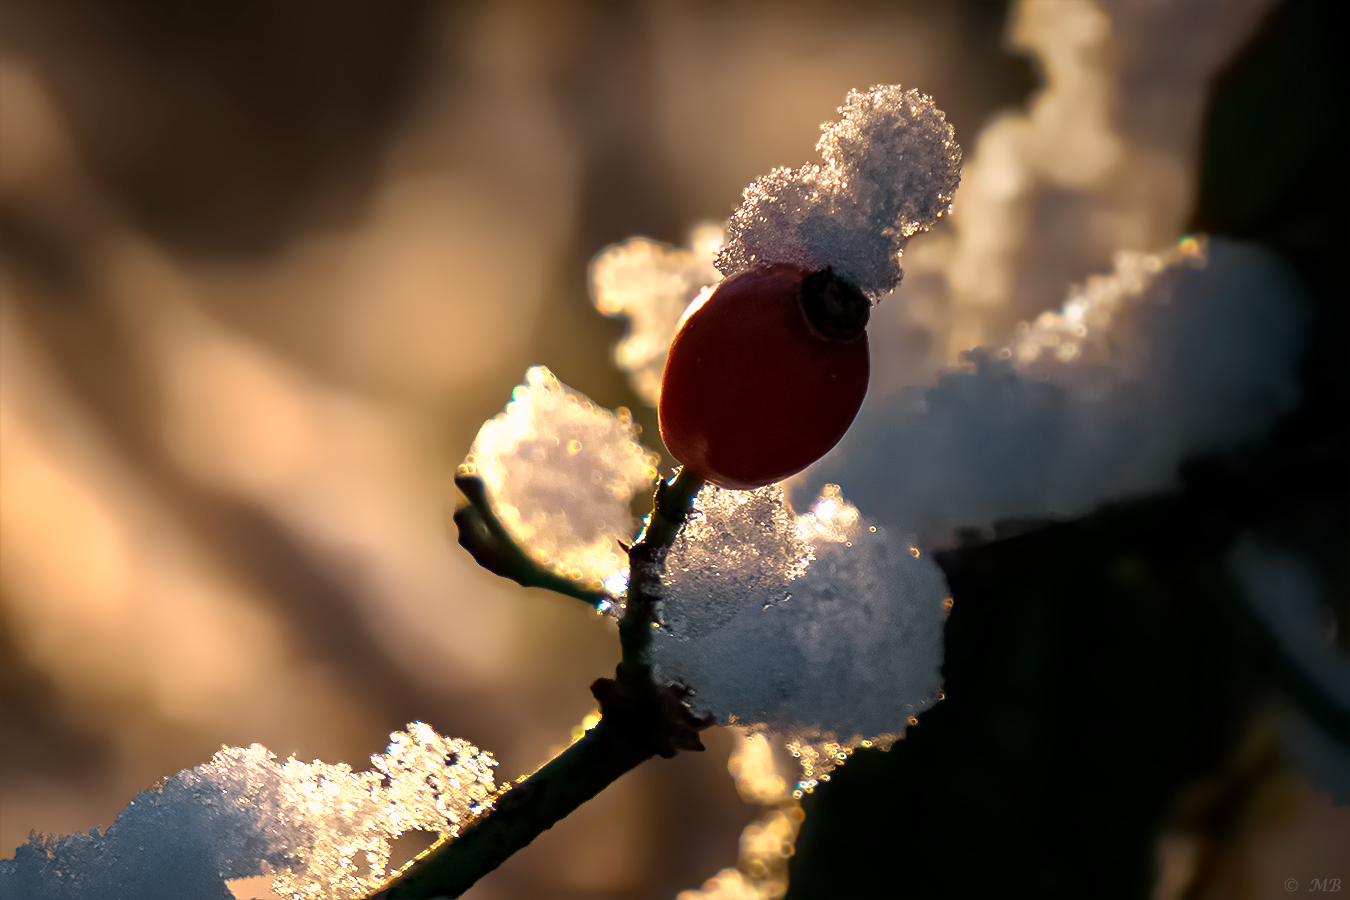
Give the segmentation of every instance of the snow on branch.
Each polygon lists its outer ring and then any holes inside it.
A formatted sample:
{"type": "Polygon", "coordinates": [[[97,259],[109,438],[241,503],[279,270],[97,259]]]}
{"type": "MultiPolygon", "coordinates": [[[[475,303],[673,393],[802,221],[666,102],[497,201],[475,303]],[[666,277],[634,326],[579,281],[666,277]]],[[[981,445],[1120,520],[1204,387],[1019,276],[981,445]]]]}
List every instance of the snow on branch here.
{"type": "Polygon", "coordinates": [[[0,895],[38,900],[91,900],[116,896],[145,900],[232,900],[227,880],[271,874],[275,892],[302,900],[344,900],[365,896],[386,881],[391,840],[408,831],[421,830],[451,836],[493,797],[495,759],[463,740],[441,737],[430,726],[417,722],[391,735],[387,751],[371,758],[372,770],[354,773],[347,764],[305,763],[293,758],[281,761],[263,746],[223,748],[210,761],[137,795],[107,831],[58,837],[34,835],[10,860],[0,860],[0,895]]]}
{"type": "Polygon", "coordinates": [[[1299,399],[1298,376],[1308,306],[1300,286],[1286,265],[1266,250],[1218,238],[1187,238],[1163,253],[1118,253],[1114,273],[1094,277],[1072,291],[1065,304],[1020,327],[1007,345],[969,351],[965,366],[943,371],[934,385],[911,387],[887,396],[869,396],[848,435],[811,472],[811,483],[846,483],[868,513],[931,544],[947,544],[958,527],[988,527],[1001,520],[1085,515],[1104,503],[1173,487],[1184,460],[1201,454],[1230,451],[1260,438],[1299,399]]]}
{"type": "Polygon", "coordinates": [[[689,523],[670,549],[651,653],[658,680],[687,684],[694,713],[713,713],[721,724],[737,723],[784,737],[807,771],[798,789],[810,789],[855,747],[892,742],[912,718],[940,697],[946,588],[943,572],[911,543],[861,517],[833,485],[826,488],[807,514],[794,516],[780,484],[749,492],[702,488],[689,523]]]}

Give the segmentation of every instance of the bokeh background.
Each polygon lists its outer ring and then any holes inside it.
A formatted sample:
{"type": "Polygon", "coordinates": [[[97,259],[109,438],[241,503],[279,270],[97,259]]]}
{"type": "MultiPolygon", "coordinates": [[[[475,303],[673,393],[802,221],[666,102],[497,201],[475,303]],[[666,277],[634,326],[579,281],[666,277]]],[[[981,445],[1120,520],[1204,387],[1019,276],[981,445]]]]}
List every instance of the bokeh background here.
{"type": "MultiPolygon", "coordinates": [[[[0,9],[0,848],[6,856],[34,830],[67,833],[109,824],[136,792],[228,745],[264,744],[278,753],[360,764],[415,718],[495,753],[503,780],[534,770],[595,706],[586,686],[618,661],[613,625],[566,599],[518,588],[480,570],[446,537],[454,471],[482,421],[500,410],[528,364],[541,363],[604,406],[630,406],[655,446],[656,423],[609,361],[623,325],[595,314],[586,291],[586,263],[601,247],[637,233],[679,243],[697,221],[725,219],[756,174],[809,160],[818,131],[850,88],[897,82],[934,95],[970,154],[983,127],[1025,109],[1046,84],[1049,57],[1030,58],[1012,26],[1036,15],[1003,2],[572,2],[397,3],[12,0],[0,9]]],[[[1060,89],[1104,92],[1124,113],[1111,125],[1136,152],[1105,190],[1134,216],[1086,236],[1072,225],[1072,190],[1043,201],[1025,225],[1043,238],[1022,253],[1024,278],[996,302],[970,288],[979,317],[934,314],[948,329],[934,337],[912,327],[916,359],[982,340],[1060,300],[1069,283],[1106,268],[1123,232],[1139,250],[1175,241],[1193,208],[1208,80],[1262,25],[1273,3],[1100,3],[1054,46],[1117,72],[1110,85],[1066,83],[1060,89]]],[[[641,767],[474,888],[474,898],[668,897],[735,863],[740,830],[761,811],[739,799],[725,767],[734,736],[715,730],[707,751],[641,767]]],[[[1304,847],[1348,832],[1325,800],[1294,778],[1269,840],[1304,847]]],[[[914,241],[920,289],[925,239],[938,257],[949,234],[914,241]]],[[[898,364],[881,375],[901,382],[915,373],[898,364]]]]}

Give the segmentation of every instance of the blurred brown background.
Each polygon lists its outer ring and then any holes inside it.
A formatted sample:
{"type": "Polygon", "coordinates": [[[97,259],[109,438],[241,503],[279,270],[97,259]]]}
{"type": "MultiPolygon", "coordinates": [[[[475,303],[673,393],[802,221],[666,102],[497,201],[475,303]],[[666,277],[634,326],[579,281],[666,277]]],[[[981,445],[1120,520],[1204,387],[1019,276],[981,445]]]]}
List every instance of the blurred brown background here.
{"type": "MultiPolygon", "coordinates": [[[[621,326],[593,313],[585,293],[585,263],[603,245],[638,232],[677,242],[697,220],[726,218],[750,179],[776,165],[800,165],[848,89],[895,81],[937,95],[961,136],[972,136],[993,109],[1021,101],[1035,81],[1027,64],[1002,52],[1003,3],[224,3],[37,0],[0,6],[0,447],[3,451],[3,723],[0,727],[0,843],[6,856],[34,830],[63,833],[109,824],[134,793],[230,744],[360,765],[413,718],[493,751],[507,780],[540,765],[594,705],[586,686],[618,659],[612,628],[577,603],[511,586],[479,570],[444,534],[453,473],[481,422],[499,410],[527,365],[540,362],[605,406],[639,405],[608,360],[621,326]]],[[[759,811],[738,800],[725,768],[731,737],[713,733],[708,752],[641,768],[475,889],[475,897],[668,897],[736,861],[738,832],[759,811]]],[[[638,410],[655,442],[653,415],[638,410]]]]}

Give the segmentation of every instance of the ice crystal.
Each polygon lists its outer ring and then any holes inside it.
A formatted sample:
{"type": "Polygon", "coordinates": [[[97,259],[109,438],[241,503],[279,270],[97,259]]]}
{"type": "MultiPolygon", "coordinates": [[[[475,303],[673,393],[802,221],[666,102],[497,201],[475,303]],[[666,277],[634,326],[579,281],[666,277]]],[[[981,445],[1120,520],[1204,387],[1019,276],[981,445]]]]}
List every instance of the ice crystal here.
{"type": "Polygon", "coordinates": [[[378,888],[387,876],[391,840],[409,830],[427,830],[451,837],[494,792],[493,758],[465,741],[443,737],[419,721],[392,735],[387,752],[372,757],[373,770],[357,773],[345,764],[305,763],[292,758],[282,762],[264,747],[224,748],[209,761],[136,796],[108,830],[57,838],[34,835],[10,860],[0,861],[0,894],[46,900],[82,900],[109,897],[135,897],[139,900],[230,899],[227,880],[273,873],[275,892],[300,900],[337,900],[363,896],[378,888]]]}
{"type": "Polygon", "coordinates": [[[699,493],[687,543],[682,535],[671,550],[658,611],[661,627],[654,632],[652,658],[659,679],[689,686],[694,711],[715,714],[719,722],[749,724],[799,741],[801,747],[835,744],[843,749],[903,732],[908,721],[939,696],[946,583],[938,567],[908,542],[862,518],[834,487],[824,491],[809,513],[795,517],[777,485],[754,492],[725,491],[709,486],[699,493]]]}
{"type": "Polygon", "coordinates": [[[483,425],[460,472],[482,477],[495,513],[512,537],[542,565],[597,590],[627,567],[618,541],[631,540],[637,527],[629,505],[635,492],[652,487],[657,477],[656,458],[638,442],[638,428],[625,408],[610,412],[562,384],[546,367],[536,365],[527,371],[525,383],[516,387],[505,411],[483,425]]]}
{"type": "Polygon", "coordinates": [[[1298,400],[1298,371],[1306,307],[1301,290],[1287,267],[1262,249],[1218,239],[1185,239],[1177,248],[1157,254],[1119,254],[1114,274],[1092,278],[1061,307],[1020,328],[1009,345],[969,352],[966,367],[943,372],[935,385],[867,399],[850,432],[811,474],[815,482],[842,481],[864,501],[864,510],[896,528],[942,544],[957,527],[986,527],[1004,519],[1083,515],[1106,501],[1170,488],[1187,457],[1234,448],[1259,437],[1298,400]]]}
{"type": "Polygon", "coordinates": [[[749,186],[728,227],[728,240],[716,263],[719,270],[728,276],[762,263],[787,262],[815,271],[829,266],[874,298],[892,290],[901,281],[900,254],[911,235],[929,229],[949,207],[960,178],[961,151],[950,125],[929,96],[897,86],[876,86],[867,92],[851,91],[840,109],[841,120],[825,125],[817,147],[824,165],[806,165],[796,170],[779,167],[749,186]]]}
{"type": "Polygon", "coordinates": [[[656,406],[667,352],[683,313],[704,288],[715,285],[722,277],[712,263],[725,238],[721,226],[706,223],[693,229],[688,247],[678,247],[637,236],[602,250],[590,264],[590,286],[592,298],[598,310],[607,316],[622,316],[628,319],[628,331],[615,350],[615,364],[628,376],[635,392],[645,403],[656,406]]]}

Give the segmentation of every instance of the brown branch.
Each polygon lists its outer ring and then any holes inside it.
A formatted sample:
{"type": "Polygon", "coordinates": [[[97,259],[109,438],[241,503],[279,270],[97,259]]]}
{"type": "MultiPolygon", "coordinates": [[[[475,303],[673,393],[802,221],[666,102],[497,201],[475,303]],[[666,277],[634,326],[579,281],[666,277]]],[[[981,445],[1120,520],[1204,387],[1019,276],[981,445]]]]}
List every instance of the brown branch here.
{"type": "MultiPolygon", "coordinates": [[[[528,778],[498,795],[491,807],[470,822],[458,837],[439,842],[405,868],[373,900],[398,900],[402,898],[457,897],[531,841],[637,765],[654,756],[672,757],[681,750],[703,750],[698,734],[712,724],[712,717],[696,718],[683,703],[688,691],[680,686],[661,686],[653,682],[648,654],[662,563],[704,479],[682,471],[673,481],[659,483],[645,531],[630,551],[630,581],[619,627],[623,655],[613,678],[600,678],[590,687],[601,708],[601,721],[559,755],[528,778]]],[[[501,575],[497,563],[519,574],[519,560],[502,543],[503,530],[496,532],[480,515],[488,540],[477,545],[494,565],[488,565],[466,544],[480,564],[501,575]]],[[[489,509],[477,478],[478,501],[466,491],[472,510],[489,509]]],[[[460,526],[461,544],[467,527],[479,528],[473,519],[460,526]]],[[[516,554],[528,561],[527,555],[507,539],[516,554]]]]}

